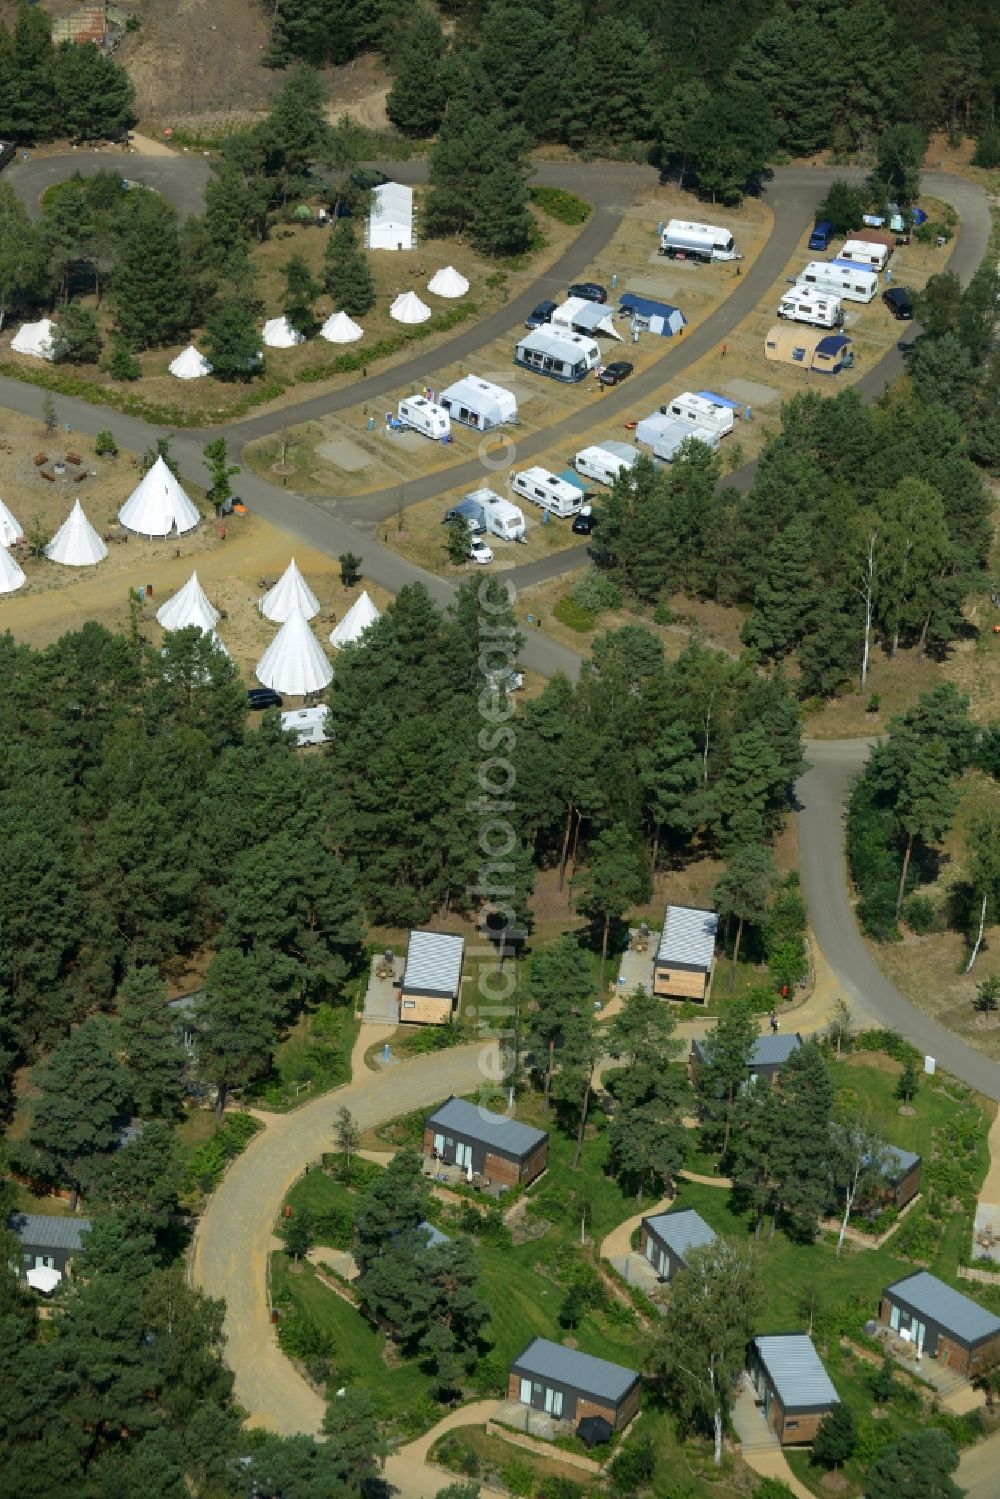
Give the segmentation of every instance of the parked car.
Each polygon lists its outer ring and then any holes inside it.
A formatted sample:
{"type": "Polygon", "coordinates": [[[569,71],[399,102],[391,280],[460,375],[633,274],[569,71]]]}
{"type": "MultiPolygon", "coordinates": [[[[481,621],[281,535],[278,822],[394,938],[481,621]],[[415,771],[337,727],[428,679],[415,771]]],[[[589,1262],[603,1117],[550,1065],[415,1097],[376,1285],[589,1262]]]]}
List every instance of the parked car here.
{"type": "Polygon", "coordinates": [[[557,303],[547,299],[538,304],[525,321],[525,326],[531,330],[550,322],[552,313],[557,309],[557,303]]]}
{"type": "Polygon", "coordinates": [[[600,383],[609,386],[616,386],[626,379],[633,373],[634,367],[631,363],[624,361],[615,361],[603,367],[599,376],[600,383]]]}
{"type": "Polygon", "coordinates": [[[489,545],[479,537],[473,537],[469,545],[468,556],[474,562],[481,565],[486,565],[493,561],[494,554],[489,545]]]}
{"type": "Polygon", "coordinates": [[[247,694],[248,707],[252,711],[260,711],[273,708],[281,709],[283,705],[283,697],[274,689],[263,687],[248,689],[247,694]]]}
{"type": "Polygon", "coordinates": [[[607,302],[607,288],[595,282],[584,282],[570,285],[569,290],[569,296],[603,304],[607,302]]]}
{"type": "Polygon", "coordinates": [[[882,300],[894,318],[898,320],[912,320],[914,316],[914,308],[910,291],[902,287],[891,287],[883,293],[882,300]]]}
{"type": "Polygon", "coordinates": [[[597,522],[597,518],[591,506],[587,505],[574,517],[572,524],[572,532],[580,535],[589,536],[592,532],[597,522]]]}

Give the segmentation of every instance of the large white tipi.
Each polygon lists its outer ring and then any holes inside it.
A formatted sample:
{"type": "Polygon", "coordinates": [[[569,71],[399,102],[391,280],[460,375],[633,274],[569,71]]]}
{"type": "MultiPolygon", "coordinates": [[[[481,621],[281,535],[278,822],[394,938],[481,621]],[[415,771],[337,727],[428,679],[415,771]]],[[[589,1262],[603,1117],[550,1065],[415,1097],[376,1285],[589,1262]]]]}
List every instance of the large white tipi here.
{"type": "Polygon", "coordinates": [[[260,684],[290,696],[303,696],[322,690],[332,679],[333,671],[302,610],[296,608],[289,616],[278,633],[257,664],[254,672],[260,684]]]}
{"type": "Polygon", "coordinates": [[[301,611],[307,620],[318,614],[320,607],[319,600],[307,585],[293,558],[287,568],[273,588],[259,602],[260,609],[266,618],[278,623],[284,623],[297,610],[301,611]]]}
{"type": "Polygon", "coordinates": [[[195,570],[185,585],[157,609],[156,618],[164,629],[175,630],[194,625],[206,632],[212,632],[221,614],[211,603],[201,586],[195,570]]]}
{"type": "Polygon", "coordinates": [[[0,547],[0,595],[14,592],[23,585],[26,580],[24,572],[19,565],[6,550],[0,547]]]}
{"type": "Polygon", "coordinates": [[[120,509],[118,517],[121,524],[137,534],[152,538],[168,536],[174,529],[179,535],[196,528],[201,518],[198,509],[188,497],[160,455],[153,466],[143,478],[120,509]]]}
{"type": "Polygon", "coordinates": [[[465,295],[469,290],[469,281],[451,265],[437,271],[428,283],[427,288],[431,293],[446,298],[457,298],[465,295]]]}
{"type": "Polygon", "coordinates": [[[262,337],[265,345],[276,348],[287,348],[300,344],[305,341],[305,336],[300,332],[294,329],[286,316],[266,320],[263,328],[262,337]]]}
{"type": "Polygon", "coordinates": [[[12,352],[50,360],[54,358],[53,347],[53,339],[58,330],[56,325],[48,319],[43,319],[37,322],[23,324],[11,341],[12,352]]]}
{"type": "Polygon", "coordinates": [[[415,324],[425,321],[431,317],[431,310],[411,291],[398,295],[391,305],[389,311],[390,316],[395,320],[405,324],[415,324]]]}
{"type": "Polygon", "coordinates": [[[46,548],[45,553],[49,559],[62,565],[75,567],[95,565],[104,559],[108,553],[107,547],[84,513],[81,503],[77,499],[70,514],[46,548]]]}
{"type": "Polygon", "coordinates": [[[320,330],[320,336],[330,342],[343,344],[359,340],[363,335],[363,329],[345,311],[338,311],[327,319],[320,330]]]}
{"type": "Polygon", "coordinates": [[[363,591],[341,621],[336,625],[329,638],[332,645],[338,649],[358,641],[366,630],[380,618],[380,611],[376,608],[367,591],[363,591]]]}
{"type": "Polygon", "coordinates": [[[19,522],[1,499],[0,501],[0,546],[6,547],[11,545],[23,535],[23,529],[19,522]]]}
{"type": "Polygon", "coordinates": [[[168,365],[169,373],[178,379],[191,380],[203,377],[211,373],[212,365],[193,345],[189,345],[168,365]]]}

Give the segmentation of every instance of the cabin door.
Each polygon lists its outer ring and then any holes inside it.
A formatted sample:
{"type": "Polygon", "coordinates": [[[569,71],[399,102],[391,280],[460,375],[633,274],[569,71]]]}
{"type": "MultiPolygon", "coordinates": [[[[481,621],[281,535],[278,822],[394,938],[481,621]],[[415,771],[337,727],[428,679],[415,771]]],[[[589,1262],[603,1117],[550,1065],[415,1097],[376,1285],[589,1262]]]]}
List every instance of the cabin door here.
{"type": "Polygon", "coordinates": [[[456,1145],[455,1156],[455,1164],[465,1171],[472,1166],[472,1145],[465,1143],[459,1142],[456,1145]]]}

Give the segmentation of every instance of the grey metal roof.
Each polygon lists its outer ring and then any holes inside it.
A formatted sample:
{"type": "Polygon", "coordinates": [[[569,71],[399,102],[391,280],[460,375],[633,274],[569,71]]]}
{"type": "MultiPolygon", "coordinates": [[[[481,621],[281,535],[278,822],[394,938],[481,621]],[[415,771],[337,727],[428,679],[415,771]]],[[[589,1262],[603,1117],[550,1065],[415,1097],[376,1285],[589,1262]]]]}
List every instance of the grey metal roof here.
{"type": "Polygon", "coordinates": [[[440,1130],[449,1131],[481,1142],[515,1159],[523,1159],[549,1137],[546,1132],[488,1110],[467,1100],[452,1097],[426,1119],[426,1124],[440,1130]]]}
{"type": "Polygon", "coordinates": [[[754,1045],[750,1062],[751,1068],[762,1066],[776,1066],[787,1062],[790,1056],[802,1046],[801,1037],[796,1033],[783,1035],[779,1034],[766,1034],[759,1037],[754,1045]]]}
{"type": "Polygon", "coordinates": [[[890,1145],[886,1147],[887,1160],[883,1175],[894,1178],[905,1176],[915,1165],[920,1163],[922,1158],[919,1154],[890,1145]]]}
{"type": "Polygon", "coordinates": [[[424,1233],[426,1239],[427,1247],[431,1248],[451,1242],[451,1238],[425,1219],[418,1225],[418,1229],[424,1233]]]}
{"type": "Polygon", "coordinates": [[[657,962],[661,964],[676,964],[708,970],[713,960],[718,926],[718,914],[706,909],[669,905],[666,912],[657,955],[657,962]]]}
{"type": "Polygon", "coordinates": [[[809,1408],[838,1403],[839,1397],[809,1337],[805,1334],[759,1336],[753,1340],[760,1358],[785,1409],[809,1408]]]}
{"type": "Polygon", "coordinates": [[[585,1394],[616,1403],[624,1397],[639,1376],[638,1372],[541,1338],[535,1338],[512,1363],[511,1370],[540,1379],[549,1379],[585,1394]]]}
{"type": "Polygon", "coordinates": [[[91,1226],[90,1220],[77,1217],[59,1217],[48,1215],[29,1215],[19,1212],[9,1214],[7,1227],[16,1233],[22,1244],[37,1248],[52,1248],[78,1252],[82,1247],[81,1235],[89,1231],[91,1226]]]}
{"type": "Polygon", "coordinates": [[[888,1286],[882,1294],[904,1301],[917,1312],[967,1343],[974,1343],[1000,1332],[1000,1318],[926,1271],[920,1271],[888,1286]]]}
{"type": "Polygon", "coordinates": [[[465,941],[462,936],[411,930],[402,985],[402,989],[458,996],[465,941]]]}
{"type": "Polygon", "coordinates": [[[682,1259],[690,1249],[707,1245],[715,1241],[716,1234],[697,1212],[691,1208],[651,1216],[643,1220],[649,1230],[682,1259]]]}
{"type": "Polygon", "coordinates": [[[517,350],[530,350],[537,353],[566,360],[582,355],[597,347],[593,340],[569,329],[557,328],[550,324],[544,324],[518,340],[517,350]]]}

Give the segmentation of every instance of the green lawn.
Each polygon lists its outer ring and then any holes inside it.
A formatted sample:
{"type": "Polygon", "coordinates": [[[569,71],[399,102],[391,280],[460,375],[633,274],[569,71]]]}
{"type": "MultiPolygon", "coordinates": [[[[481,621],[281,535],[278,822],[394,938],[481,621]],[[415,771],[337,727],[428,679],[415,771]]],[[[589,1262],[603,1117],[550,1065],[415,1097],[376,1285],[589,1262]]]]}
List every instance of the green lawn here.
{"type": "Polygon", "coordinates": [[[315,1011],[301,1015],[275,1050],[271,1072],[247,1090],[247,1099],[264,1108],[284,1111],[319,1094],[346,1083],[350,1078],[350,1057],[360,1024],[352,1005],[320,1004],[315,1011]]]}

